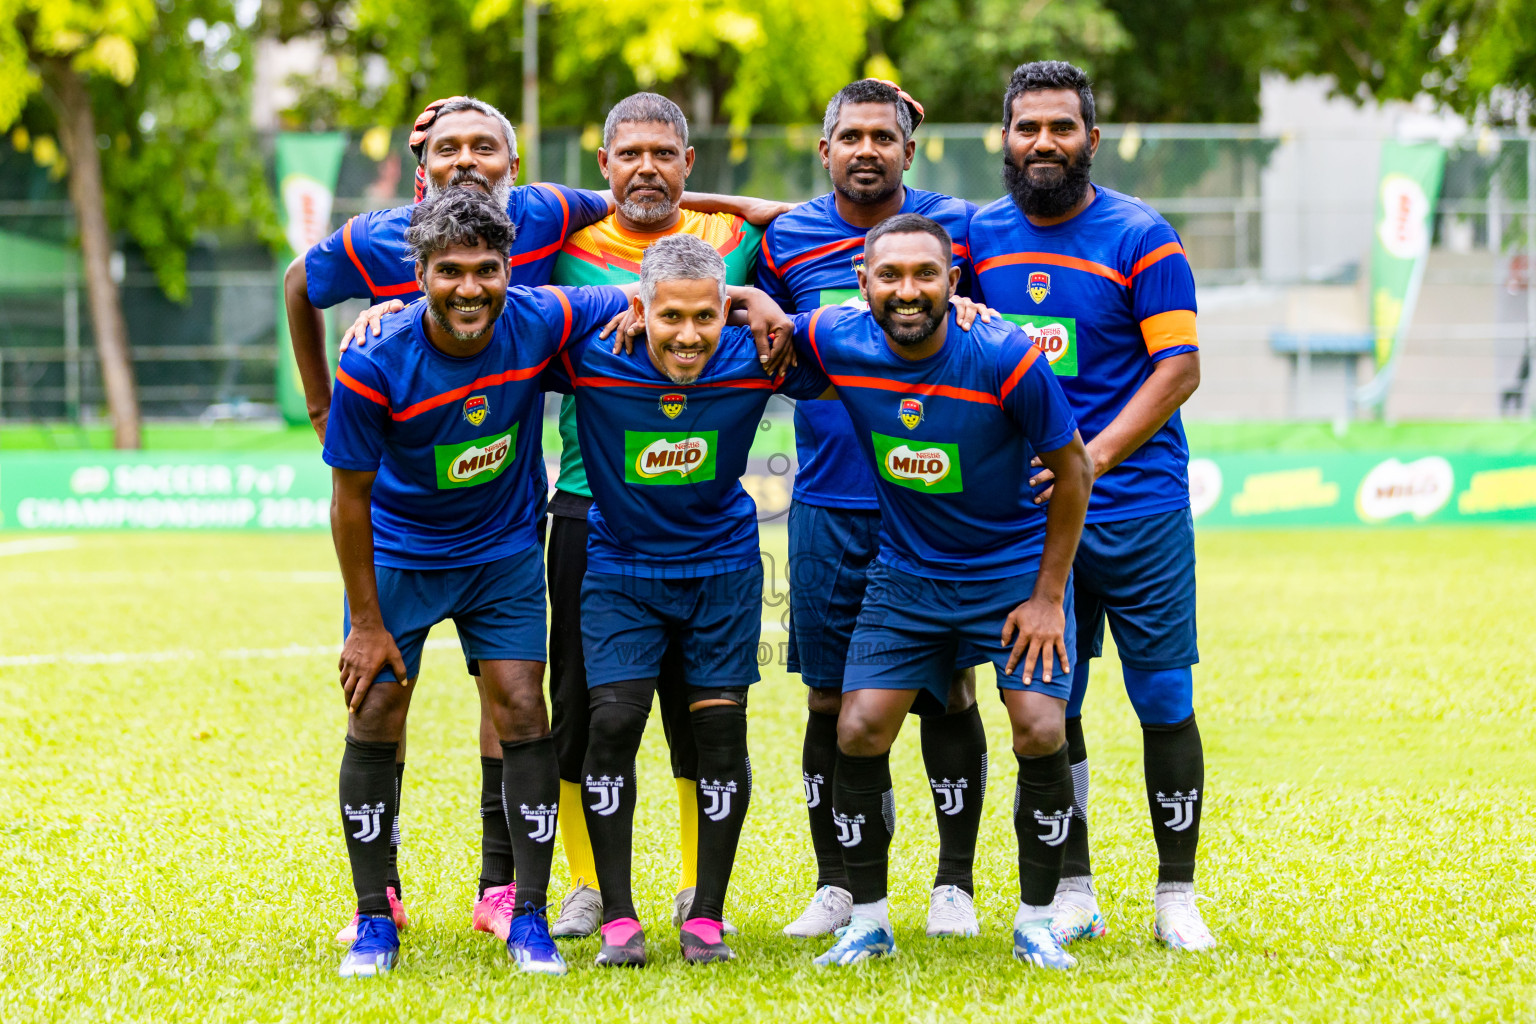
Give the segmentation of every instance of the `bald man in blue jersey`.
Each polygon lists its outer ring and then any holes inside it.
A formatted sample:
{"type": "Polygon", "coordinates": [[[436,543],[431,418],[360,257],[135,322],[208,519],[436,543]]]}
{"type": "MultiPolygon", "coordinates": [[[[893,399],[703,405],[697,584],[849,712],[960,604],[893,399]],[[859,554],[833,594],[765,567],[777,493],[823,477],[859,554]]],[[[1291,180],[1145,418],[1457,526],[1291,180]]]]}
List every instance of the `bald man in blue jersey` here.
{"type": "MultiPolygon", "coordinates": [[[[1059,60],[1021,65],[1013,74],[1004,102],[1004,179],[1010,193],[976,214],[970,236],[979,289],[988,304],[1024,327],[1046,354],[1077,417],[1094,463],[1095,486],[1074,568],[1078,641],[1066,730],[1078,792],[1054,926],[1063,942],[1105,933],[1092,885],[1087,828],[1088,764],[1080,716],[1092,658],[1099,656],[1106,619],[1114,635],[1128,696],[1142,725],[1146,790],[1159,862],[1153,926],[1155,936],[1174,949],[1198,952],[1216,944],[1195,903],[1194,874],[1205,785],[1203,747],[1194,714],[1192,666],[1197,662],[1194,536],[1188,489],[1188,450],[1178,410],[1200,383],[1194,279],[1179,237],[1167,221],[1140,200],[1091,183],[1089,173],[1098,138],[1092,90],[1084,72],[1059,60]]],[[[1052,473],[1045,467],[1035,479],[1043,502],[1051,493],[1052,473]]]]}
{"type": "Polygon", "coordinates": [[[898,213],[867,233],[859,280],[869,308],[827,307],[795,317],[795,347],[827,375],[849,414],[861,454],[874,473],[881,511],[880,547],[848,651],[838,723],[833,813],[853,902],[850,923],[817,964],[843,966],[896,952],[887,899],[889,850],[896,821],[889,752],[909,710],[944,706],[953,687],[953,665],[991,660],[1010,721],[1018,771],[1013,816],[1018,848],[1020,900],[1013,927],[1015,957],[1034,966],[1066,970],[1076,965],[1050,931],[1052,897],[1059,879],[1073,796],[1064,732],[1064,711],[1070,690],[1069,651],[1075,643],[1070,569],[1091,487],[1091,467],[1062,392],[1039,349],[1016,326],[996,320],[956,332],[947,302],[959,278],[946,229],[922,215],[898,213]],[[1035,504],[1028,481],[1035,456],[1058,475],[1055,496],[1043,509],[1035,504]]]}

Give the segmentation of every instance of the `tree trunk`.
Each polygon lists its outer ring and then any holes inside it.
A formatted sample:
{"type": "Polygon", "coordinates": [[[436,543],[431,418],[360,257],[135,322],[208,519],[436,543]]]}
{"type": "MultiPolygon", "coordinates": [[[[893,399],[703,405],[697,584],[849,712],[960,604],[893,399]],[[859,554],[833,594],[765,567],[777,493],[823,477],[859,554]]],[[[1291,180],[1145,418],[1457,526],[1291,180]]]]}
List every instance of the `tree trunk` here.
{"type": "Polygon", "coordinates": [[[84,273],[106,399],[113,426],[115,448],[136,449],[141,447],[140,411],[129,348],[129,341],[119,290],[111,272],[111,237],[106,214],[102,173],[93,112],[85,84],[66,59],[49,62],[59,110],[61,144],[69,163],[68,174],[69,193],[78,225],[84,273]]]}

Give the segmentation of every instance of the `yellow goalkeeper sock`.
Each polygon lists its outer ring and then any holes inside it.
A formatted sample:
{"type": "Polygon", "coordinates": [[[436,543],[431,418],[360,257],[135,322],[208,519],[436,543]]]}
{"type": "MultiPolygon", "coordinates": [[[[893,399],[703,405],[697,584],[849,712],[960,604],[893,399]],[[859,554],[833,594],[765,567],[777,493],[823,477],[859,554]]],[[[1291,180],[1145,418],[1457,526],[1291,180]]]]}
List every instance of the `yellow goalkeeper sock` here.
{"type": "Polygon", "coordinates": [[[678,891],[697,886],[698,847],[698,806],[696,781],[683,778],[676,778],[679,802],[681,878],[678,891]]]}
{"type": "Polygon", "coordinates": [[[571,782],[561,779],[560,784],[559,827],[573,888],[583,883],[594,889],[599,889],[593,851],[585,820],[581,784],[576,782],[571,782]]]}

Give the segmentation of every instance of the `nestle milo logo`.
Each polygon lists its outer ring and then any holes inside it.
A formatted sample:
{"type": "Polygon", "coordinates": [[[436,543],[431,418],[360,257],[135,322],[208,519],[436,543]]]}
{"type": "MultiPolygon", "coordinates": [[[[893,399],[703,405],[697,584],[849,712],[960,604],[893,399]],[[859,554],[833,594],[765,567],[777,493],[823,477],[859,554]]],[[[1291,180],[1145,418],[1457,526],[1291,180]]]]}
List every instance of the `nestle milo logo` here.
{"type": "Polygon", "coordinates": [[[1075,318],[1016,314],[1005,314],[1004,319],[1018,324],[1031,340],[1045,355],[1054,374],[1058,376],[1077,376],[1079,372],[1075,318]]]}
{"type": "Polygon", "coordinates": [[[627,483],[648,484],[678,484],[711,481],[715,479],[717,431],[674,433],[625,431],[625,478],[627,483]]]}
{"type": "Polygon", "coordinates": [[[962,469],[958,443],[922,442],[871,432],[880,477],[889,483],[930,494],[957,493],[963,490],[962,469]]]}
{"type": "Polygon", "coordinates": [[[496,478],[513,458],[519,425],[515,425],[506,433],[455,444],[434,446],[438,489],[450,489],[480,485],[496,478]]]}

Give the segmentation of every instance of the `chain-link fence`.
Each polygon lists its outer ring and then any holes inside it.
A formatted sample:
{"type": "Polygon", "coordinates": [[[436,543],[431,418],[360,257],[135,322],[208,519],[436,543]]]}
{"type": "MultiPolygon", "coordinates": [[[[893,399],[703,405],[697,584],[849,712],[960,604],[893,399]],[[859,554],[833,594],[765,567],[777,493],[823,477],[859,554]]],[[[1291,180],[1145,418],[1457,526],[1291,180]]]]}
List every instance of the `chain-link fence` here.
{"type": "MultiPolygon", "coordinates": [[[[1106,125],[1092,175],[1102,184],[1140,197],[1167,216],[1181,234],[1199,282],[1206,381],[1190,407],[1193,415],[1270,418],[1349,415],[1353,384],[1370,369],[1369,356],[1307,343],[1307,337],[1362,336],[1370,328],[1362,276],[1371,247],[1379,138],[1265,133],[1253,126],[1106,125]]],[[[1524,410],[1536,313],[1528,285],[1527,239],[1536,234],[1536,165],[1528,137],[1486,133],[1452,142],[1425,288],[1389,411],[1404,416],[1481,417],[1524,410]]],[[[131,246],[117,261],[144,412],[149,417],[272,416],[279,267],[253,238],[232,234],[202,241],[190,255],[188,302],[169,301],[131,246]]],[[[77,262],[69,249],[73,221],[62,186],[0,141],[0,419],[88,421],[101,416],[102,394],[77,262]]],[[[696,133],[697,162],[689,185],[699,190],[804,200],[827,190],[814,126],[759,127],[739,136],[716,130],[696,133]]],[[[1000,135],[996,125],[934,125],[923,127],[907,183],[986,203],[1002,195],[1000,135]]],[[[378,160],[353,139],[342,162],[332,223],[363,210],[409,202],[412,170],[401,129],[378,160]]],[[[541,156],[546,179],[604,188],[595,160],[596,128],[545,131],[541,156]]],[[[348,321],[358,306],[348,304],[333,315],[348,321]]]]}

